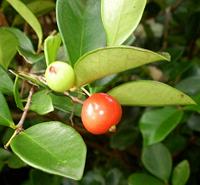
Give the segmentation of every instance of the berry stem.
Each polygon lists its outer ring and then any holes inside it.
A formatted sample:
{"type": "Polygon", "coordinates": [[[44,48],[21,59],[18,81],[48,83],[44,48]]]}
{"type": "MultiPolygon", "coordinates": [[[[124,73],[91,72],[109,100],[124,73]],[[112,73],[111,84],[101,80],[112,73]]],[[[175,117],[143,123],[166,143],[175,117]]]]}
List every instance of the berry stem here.
{"type": "Polygon", "coordinates": [[[78,98],[71,95],[66,91],[65,90],[64,95],[65,95],[71,98],[73,102],[74,102],[78,103],[83,104],[83,101],[79,99],[78,98]]]}
{"type": "Polygon", "coordinates": [[[90,97],[92,95],[83,87],[81,87],[81,89],[86,95],[90,97]]]}

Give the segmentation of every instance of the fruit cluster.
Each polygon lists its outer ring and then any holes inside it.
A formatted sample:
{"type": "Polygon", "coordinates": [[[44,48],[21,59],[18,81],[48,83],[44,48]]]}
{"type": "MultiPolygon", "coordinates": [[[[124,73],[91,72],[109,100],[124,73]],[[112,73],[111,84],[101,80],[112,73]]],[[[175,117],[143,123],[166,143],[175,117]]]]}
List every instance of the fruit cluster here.
{"type": "MultiPolygon", "coordinates": [[[[96,93],[94,94],[93,94],[84,101],[81,113],[81,118],[84,126],[86,130],[93,134],[103,134],[109,131],[114,126],[118,124],[121,118],[122,114],[122,110],[121,106],[114,97],[111,96],[105,93],[96,93]]],[[[75,76],[73,68],[68,64],[64,62],[58,61],[56,61],[49,65],[46,70],[45,75],[46,81],[49,88],[57,92],[64,92],[68,90],[74,86],[75,82],[75,76]]]]}

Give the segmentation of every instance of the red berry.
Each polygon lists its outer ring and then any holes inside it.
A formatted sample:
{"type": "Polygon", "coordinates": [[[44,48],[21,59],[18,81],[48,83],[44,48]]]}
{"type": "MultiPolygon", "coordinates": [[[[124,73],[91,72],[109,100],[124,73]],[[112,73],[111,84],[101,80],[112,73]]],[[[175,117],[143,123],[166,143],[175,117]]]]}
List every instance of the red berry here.
{"type": "Polygon", "coordinates": [[[112,126],[118,124],[121,118],[122,114],[122,110],[121,106],[117,101],[116,99],[109,95],[104,93],[96,93],[92,95],[89,98],[84,101],[82,109],[81,116],[83,124],[86,129],[87,130],[93,134],[103,134],[107,132],[112,126]]]}

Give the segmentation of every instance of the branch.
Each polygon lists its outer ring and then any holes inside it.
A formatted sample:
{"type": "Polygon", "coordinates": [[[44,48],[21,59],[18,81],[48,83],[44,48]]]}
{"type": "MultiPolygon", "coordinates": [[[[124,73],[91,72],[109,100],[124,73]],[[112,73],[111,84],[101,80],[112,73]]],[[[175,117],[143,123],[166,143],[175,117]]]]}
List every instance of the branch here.
{"type": "Polygon", "coordinates": [[[32,97],[34,90],[33,86],[32,86],[29,92],[29,94],[26,105],[25,106],[24,111],[22,115],[20,120],[17,125],[17,128],[22,128],[23,126],[23,124],[25,120],[27,113],[30,107],[32,97]]]}
{"type": "Polygon", "coordinates": [[[6,149],[8,148],[11,142],[16,135],[20,133],[23,129],[23,125],[29,109],[30,107],[32,97],[34,90],[33,86],[32,86],[29,92],[29,94],[26,105],[25,105],[23,113],[20,120],[16,126],[16,128],[13,134],[9,140],[4,147],[6,149]]]}

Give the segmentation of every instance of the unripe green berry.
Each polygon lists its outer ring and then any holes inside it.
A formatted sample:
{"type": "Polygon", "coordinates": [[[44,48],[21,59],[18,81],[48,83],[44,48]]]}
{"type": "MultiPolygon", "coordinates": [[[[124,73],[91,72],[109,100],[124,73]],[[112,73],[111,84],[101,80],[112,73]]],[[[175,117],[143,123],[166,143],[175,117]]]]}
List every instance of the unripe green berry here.
{"type": "Polygon", "coordinates": [[[64,62],[58,61],[56,61],[52,63],[47,67],[45,74],[46,81],[48,86],[53,90],[57,92],[63,92],[67,90],[68,90],[74,86],[75,80],[75,76],[73,68],[68,64],[64,62]]]}

